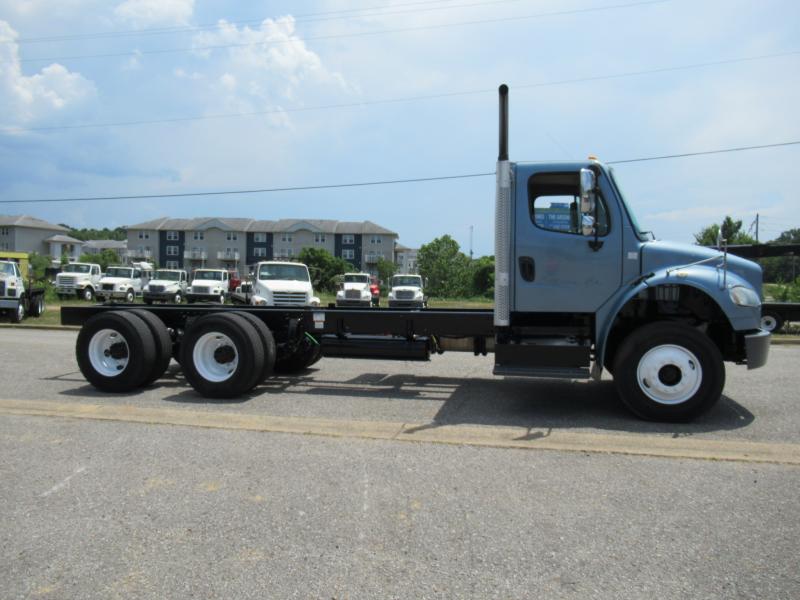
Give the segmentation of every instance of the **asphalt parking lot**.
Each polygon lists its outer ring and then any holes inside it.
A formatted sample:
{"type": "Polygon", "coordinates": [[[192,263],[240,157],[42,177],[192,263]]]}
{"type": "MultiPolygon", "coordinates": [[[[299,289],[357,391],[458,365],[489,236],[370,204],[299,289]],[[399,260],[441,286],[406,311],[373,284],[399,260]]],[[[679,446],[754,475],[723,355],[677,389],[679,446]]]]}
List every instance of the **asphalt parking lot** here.
{"type": "Polygon", "coordinates": [[[795,598],[800,596],[800,507],[796,497],[800,476],[799,346],[772,346],[769,367],[751,372],[729,365],[725,395],[712,412],[690,425],[644,423],[627,414],[616,399],[613,383],[532,382],[491,377],[491,359],[450,353],[425,363],[324,359],[303,376],[277,378],[234,403],[203,400],[185,385],[175,364],[159,384],[131,395],[111,396],[93,391],[78,373],[73,354],[75,332],[0,330],[0,473],[1,477],[0,576],[3,598],[162,598],[166,597],[285,598],[524,598],[535,597],[594,598],[691,597],[795,598]]]}

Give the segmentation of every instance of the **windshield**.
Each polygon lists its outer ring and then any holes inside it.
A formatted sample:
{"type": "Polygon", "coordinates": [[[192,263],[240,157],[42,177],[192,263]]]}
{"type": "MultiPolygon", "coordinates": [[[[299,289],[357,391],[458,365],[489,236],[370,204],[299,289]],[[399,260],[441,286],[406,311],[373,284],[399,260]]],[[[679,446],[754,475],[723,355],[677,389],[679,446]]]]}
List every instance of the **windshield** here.
{"type": "Polygon", "coordinates": [[[194,279],[199,280],[217,280],[221,281],[223,278],[223,273],[218,271],[195,271],[194,275],[194,279]]]}
{"type": "Polygon", "coordinates": [[[308,271],[304,265],[263,264],[259,267],[258,280],[286,280],[306,282],[310,281],[308,271]]]}
{"type": "Polygon", "coordinates": [[[12,264],[10,263],[0,263],[0,273],[3,274],[10,275],[14,275],[14,269],[12,264]]]}
{"type": "Polygon", "coordinates": [[[160,270],[156,272],[155,279],[161,280],[178,281],[180,280],[180,273],[176,271],[168,271],[160,270]]]}
{"type": "Polygon", "coordinates": [[[343,280],[347,283],[369,283],[369,276],[365,275],[345,275],[343,280]]]}
{"type": "Polygon", "coordinates": [[[90,273],[90,265],[76,264],[70,265],[65,265],[62,270],[63,273],[90,273]]]}
{"type": "Polygon", "coordinates": [[[421,287],[422,283],[421,278],[416,276],[395,276],[392,280],[392,287],[401,286],[414,286],[421,287]]]}
{"type": "Polygon", "coordinates": [[[132,278],[132,269],[128,268],[116,267],[109,267],[106,273],[106,277],[128,278],[132,278]]]}
{"type": "Polygon", "coordinates": [[[652,235],[652,232],[647,232],[642,230],[635,215],[627,201],[624,195],[621,187],[615,175],[614,169],[609,167],[608,172],[615,187],[618,195],[628,215],[634,230],[640,239],[648,234],[652,235]]]}

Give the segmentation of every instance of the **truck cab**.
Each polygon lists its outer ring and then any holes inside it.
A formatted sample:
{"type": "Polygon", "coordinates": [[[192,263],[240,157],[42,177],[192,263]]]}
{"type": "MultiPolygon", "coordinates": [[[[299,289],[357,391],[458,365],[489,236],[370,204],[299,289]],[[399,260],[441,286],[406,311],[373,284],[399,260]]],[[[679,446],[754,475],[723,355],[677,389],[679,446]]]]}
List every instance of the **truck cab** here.
{"type": "Polygon", "coordinates": [[[389,308],[427,308],[427,303],[423,289],[423,278],[419,275],[409,274],[393,275],[390,281],[390,289],[388,298],[389,308]]]}
{"type": "Polygon", "coordinates": [[[121,265],[108,267],[100,281],[96,296],[99,301],[112,300],[123,300],[128,303],[133,303],[136,297],[141,296],[144,288],[149,280],[152,267],[145,263],[135,263],[131,266],[121,265]]]}
{"type": "Polygon", "coordinates": [[[38,317],[44,312],[44,288],[26,288],[25,274],[27,270],[27,259],[24,257],[22,266],[16,260],[0,260],[0,313],[7,314],[11,317],[12,322],[19,323],[28,315],[38,317]]]}
{"type": "Polygon", "coordinates": [[[150,304],[155,301],[162,302],[168,302],[180,304],[186,296],[188,284],[188,277],[185,270],[169,269],[158,269],[154,274],[152,278],[143,289],[143,298],[145,303],[150,304]]]}
{"type": "Polygon", "coordinates": [[[60,298],[76,297],[88,301],[92,301],[97,293],[102,275],[101,274],[101,268],[99,264],[83,263],[71,263],[63,266],[61,272],[56,275],[56,292],[60,298]]]}
{"type": "Polygon", "coordinates": [[[308,267],[304,264],[293,262],[266,261],[257,263],[254,275],[253,293],[250,304],[258,306],[319,306],[320,300],[314,294],[308,267]]]}
{"type": "Polygon", "coordinates": [[[201,302],[215,302],[220,304],[224,304],[229,294],[229,284],[230,276],[228,271],[224,269],[196,269],[192,274],[192,278],[191,285],[187,292],[186,297],[188,303],[201,302]]]}
{"type": "Polygon", "coordinates": [[[344,273],[341,288],[337,291],[336,298],[336,306],[343,307],[359,307],[368,308],[373,304],[371,288],[371,278],[369,273],[344,273]]]}

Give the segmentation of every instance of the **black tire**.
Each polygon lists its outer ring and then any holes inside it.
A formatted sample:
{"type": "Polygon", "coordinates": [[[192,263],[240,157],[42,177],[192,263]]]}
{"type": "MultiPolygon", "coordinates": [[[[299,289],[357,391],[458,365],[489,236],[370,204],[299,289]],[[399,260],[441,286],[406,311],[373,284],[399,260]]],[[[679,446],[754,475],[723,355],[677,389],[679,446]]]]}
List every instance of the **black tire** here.
{"type": "Polygon", "coordinates": [[[80,297],[82,300],[90,302],[94,300],[95,295],[94,290],[90,287],[86,287],[81,291],[80,297]]]}
{"type": "Polygon", "coordinates": [[[261,374],[257,379],[255,385],[263,382],[272,375],[275,366],[276,354],[276,346],[273,335],[266,324],[260,319],[254,315],[245,311],[234,313],[238,316],[244,319],[253,326],[259,336],[264,349],[264,365],[261,374]]]}
{"type": "Polygon", "coordinates": [[[40,317],[45,311],[44,300],[44,294],[38,294],[33,300],[30,305],[30,316],[36,318],[40,317]]]}
{"type": "MultiPolygon", "coordinates": [[[[88,320],[79,332],[76,344],[76,357],[80,370],[89,383],[104,392],[123,393],[138,388],[152,372],[156,353],[156,343],[146,323],[137,315],[119,311],[109,311],[95,315],[88,320]],[[90,346],[93,338],[106,329],[117,333],[127,346],[127,364],[122,367],[117,375],[110,375],[97,370],[93,364],[90,355],[90,346]]],[[[110,371],[113,367],[113,362],[106,367],[110,371]]]]}
{"type": "Polygon", "coordinates": [[[143,381],[142,386],[148,386],[163,376],[167,369],[170,363],[172,355],[172,341],[166,326],[158,317],[144,309],[137,308],[129,311],[142,319],[148,327],[155,341],[155,355],[151,372],[143,381]]]}
{"type": "Polygon", "coordinates": [[[194,304],[195,300],[191,298],[187,298],[187,304],[194,304]]]}
{"type": "Polygon", "coordinates": [[[152,305],[153,303],[153,301],[154,300],[145,298],[143,301],[146,305],[152,305]]]}
{"type": "MultiPolygon", "coordinates": [[[[234,398],[245,393],[254,387],[263,370],[264,362],[264,349],[260,339],[254,328],[243,318],[233,313],[216,313],[206,315],[197,319],[186,332],[181,343],[180,360],[185,377],[195,390],[205,397],[221,399],[234,398]],[[222,375],[218,381],[202,375],[202,368],[195,364],[195,349],[199,342],[206,344],[212,344],[214,335],[224,335],[232,342],[233,346],[227,345],[220,346],[215,350],[213,358],[219,364],[225,364],[217,358],[217,352],[235,350],[238,360],[233,370],[227,375],[222,375]]],[[[207,363],[212,362],[206,357],[207,363]]]]}
{"type": "Polygon", "coordinates": [[[26,315],[26,298],[24,295],[19,298],[18,303],[16,308],[11,311],[11,323],[21,323],[24,319],[26,315]]]}
{"type": "Polygon", "coordinates": [[[135,295],[134,290],[130,289],[126,292],[125,299],[126,303],[130,304],[135,302],[135,295]]]}
{"type": "Polygon", "coordinates": [[[669,322],[659,322],[646,325],[636,330],[623,340],[616,354],[613,371],[616,385],[623,403],[633,412],[643,419],[666,422],[687,422],[708,411],[720,398],[725,382],[725,369],[720,351],[710,338],[699,331],[683,323],[669,322]]]}
{"type": "Polygon", "coordinates": [[[770,311],[766,311],[762,314],[761,321],[761,328],[772,333],[776,333],[782,330],[785,323],[783,317],[777,313],[770,311]]]}
{"type": "Polygon", "coordinates": [[[301,344],[300,348],[292,354],[277,359],[275,365],[274,372],[284,374],[295,374],[303,371],[320,360],[322,356],[321,346],[315,344],[306,338],[301,344]]]}

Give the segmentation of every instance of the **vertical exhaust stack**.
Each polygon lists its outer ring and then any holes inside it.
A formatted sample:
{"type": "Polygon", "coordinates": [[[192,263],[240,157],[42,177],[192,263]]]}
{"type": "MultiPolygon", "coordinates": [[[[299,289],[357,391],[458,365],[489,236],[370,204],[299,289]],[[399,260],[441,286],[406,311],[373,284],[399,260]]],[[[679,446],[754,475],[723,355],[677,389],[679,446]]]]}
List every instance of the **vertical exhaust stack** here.
{"type": "Polygon", "coordinates": [[[508,86],[504,84],[499,87],[499,150],[496,171],[497,184],[496,191],[495,238],[495,271],[494,326],[499,327],[508,327],[510,323],[510,278],[512,229],[511,208],[511,167],[508,154],[508,86]]]}

